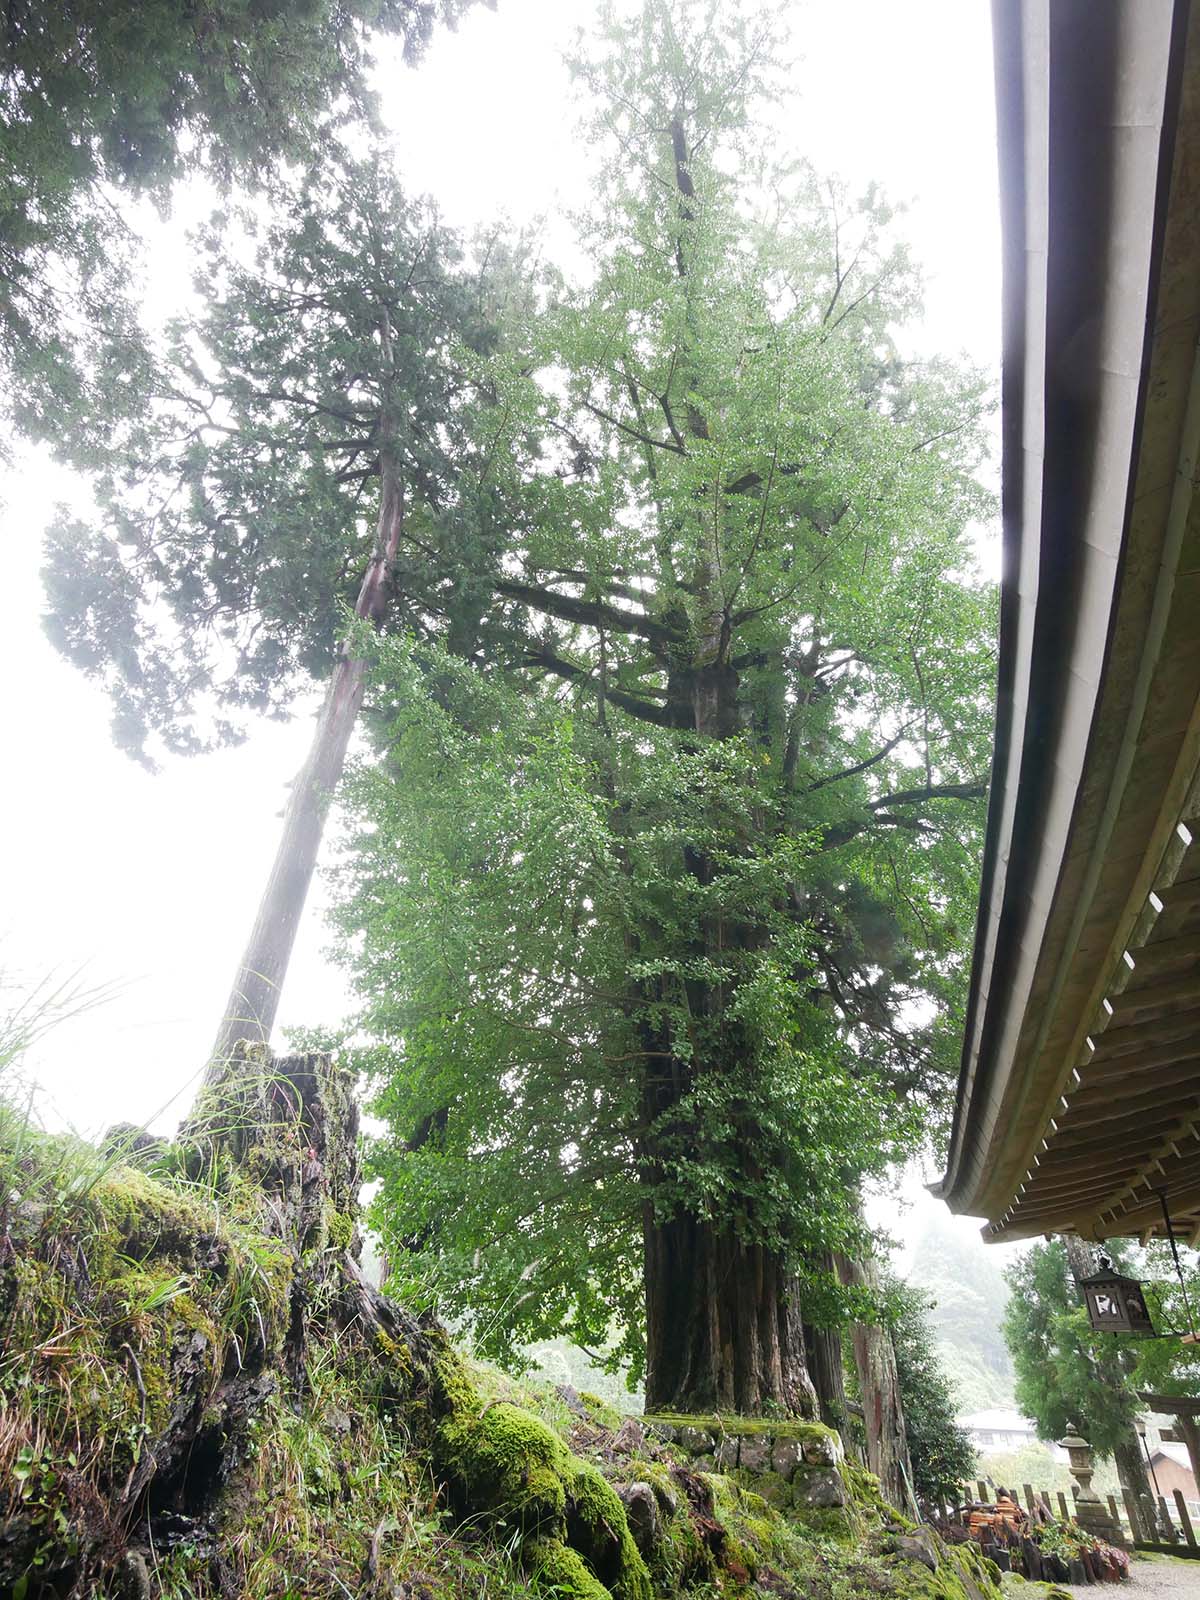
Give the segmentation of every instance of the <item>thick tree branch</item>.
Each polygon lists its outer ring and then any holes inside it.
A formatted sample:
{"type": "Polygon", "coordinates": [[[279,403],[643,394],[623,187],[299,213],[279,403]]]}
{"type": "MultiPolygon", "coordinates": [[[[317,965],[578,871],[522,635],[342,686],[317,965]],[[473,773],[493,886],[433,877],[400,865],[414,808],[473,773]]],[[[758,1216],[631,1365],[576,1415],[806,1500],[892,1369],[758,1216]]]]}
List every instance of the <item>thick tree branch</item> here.
{"type": "Polygon", "coordinates": [[[812,783],[800,792],[805,795],[810,794],[826,786],[867,770],[885,758],[905,736],[907,729],[903,729],[878,751],[869,757],[838,772],[823,776],[812,783]]]}
{"type": "Polygon", "coordinates": [[[986,794],[988,785],[986,780],[974,780],[969,782],[954,784],[927,784],[921,787],[882,796],[868,803],[869,809],[876,811],[888,806],[918,803],[933,799],[948,798],[968,799],[979,798],[986,794]]]}
{"type": "Polygon", "coordinates": [[[626,635],[636,635],[664,648],[678,644],[682,637],[677,630],[657,619],[600,601],[591,601],[561,594],[540,586],[498,579],[494,585],[496,592],[508,598],[516,600],[546,614],[581,625],[605,628],[626,635]]]}
{"type": "Polygon", "coordinates": [[[822,850],[835,849],[874,827],[886,827],[921,833],[938,832],[928,818],[903,812],[896,814],[882,809],[887,806],[917,804],[929,800],[945,798],[962,799],[980,798],[986,794],[988,785],[985,780],[958,784],[930,785],[922,788],[897,792],[868,803],[869,816],[835,825],[825,832],[821,846],[822,850]]]}
{"type": "MultiPolygon", "coordinates": [[[[665,727],[674,726],[669,707],[655,705],[617,687],[607,680],[604,686],[604,699],[635,717],[665,727]]],[[[524,659],[525,665],[541,668],[567,681],[587,680],[592,676],[589,669],[558,655],[545,646],[535,646],[526,651],[524,659]]]]}
{"type": "Polygon", "coordinates": [[[656,438],[644,432],[589,401],[583,401],[585,409],[598,418],[607,422],[629,438],[639,441],[645,446],[666,450],[681,455],[685,453],[681,444],[668,440],[656,438]]]}

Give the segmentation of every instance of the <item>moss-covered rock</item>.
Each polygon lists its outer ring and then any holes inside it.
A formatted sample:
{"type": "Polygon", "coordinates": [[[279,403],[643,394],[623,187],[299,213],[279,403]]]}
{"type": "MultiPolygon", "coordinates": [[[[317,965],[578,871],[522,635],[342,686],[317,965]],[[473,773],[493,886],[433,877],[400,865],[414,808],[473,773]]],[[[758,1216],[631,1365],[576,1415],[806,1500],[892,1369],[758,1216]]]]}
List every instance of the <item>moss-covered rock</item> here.
{"type": "Polygon", "coordinates": [[[440,1415],[434,1441],[435,1463],[462,1509],[486,1513],[510,1528],[530,1553],[531,1571],[544,1578],[550,1571],[588,1574],[592,1588],[566,1589],[566,1594],[609,1594],[617,1600],[651,1600],[649,1573],[632,1535],[624,1507],[613,1487],[595,1467],[579,1460],[544,1422],[504,1401],[483,1401],[460,1360],[447,1348],[436,1367],[440,1415]]]}
{"type": "Polygon", "coordinates": [[[1021,1574],[1007,1572],[1000,1574],[1000,1584],[1005,1600],[1072,1600],[1071,1591],[1053,1583],[1026,1579],[1021,1574]]]}

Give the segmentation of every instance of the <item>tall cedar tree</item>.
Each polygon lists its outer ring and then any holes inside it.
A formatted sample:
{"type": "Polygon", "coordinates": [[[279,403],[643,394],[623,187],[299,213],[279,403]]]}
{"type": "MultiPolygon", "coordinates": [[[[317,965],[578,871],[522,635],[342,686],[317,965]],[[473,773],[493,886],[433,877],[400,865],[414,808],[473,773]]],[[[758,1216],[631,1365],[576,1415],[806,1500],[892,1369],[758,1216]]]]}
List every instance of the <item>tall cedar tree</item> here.
{"type": "Polygon", "coordinates": [[[110,690],[116,741],[144,761],[159,747],[184,753],[239,737],[248,715],[285,715],[300,687],[328,680],[310,759],[293,787],[277,856],[219,1031],[214,1060],[219,1065],[236,1038],[268,1038],[325,821],[362,698],[365,664],[346,642],[348,613],[374,626],[422,627],[453,603],[458,563],[448,533],[434,560],[423,529],[459,474],[469,470],[471,439],[455,417],[470,381],[463,364],[489,350],[497,315],[492,297],[519,283],[506,252],[495,244],[484,272],[461,270],[459,247],[425,205],[408,202],[385,161],[326,153],[319,165],[280,191],[268,222],[220,217],[200,245],[202,313],[173,327],[152,410],[127,422],[109,456],[116,466],[96,479],[101,514],[94,525],[63,515],[50,532],[44,576],[50,636],[67,657],[110,690]]]}
{"type": "Polygon", "coordinates": [[[939,1125],[954,1072],[988,768],[994,659],[993,595],[975,576],[967,528],[989,505],[976,483],[983,386],[951,365],[903,360],[892,333],[918,306],[915,273],[886,235],[887,209],[875,195],[856,202],[800,165],[768,169],[756,116],[779,45],[768,22],[727,8],[651,0],[632,23],[611,17],[579,72],[599,104],[595,135],[607,158],[580,235],[592,263],[588,284],[537,318],[488,373],[475,456],[492,464],[487,501],[504,536],[442,555],[482,604],[441,646],[396,640],[383,650],[379,709],[383,755],[353,785],[359,823],[342,873],[342,923],[389,1135],[379,1154],[380,1216],[398,1278],[472,1324],[490,1354],[561,1328],[644,1369],[650,1409],[812,1410],[805,1335],[871,1299],[825,1271],[833,1250],[863,1254],[859,1185],[939,1125]]]}
{"type": "Polygon", "coordinates": [[[9,0],[0,32],[0,394],[19,429],[49,440],[72,460],[86,462],[103,447],[107,419],[141,403],[148,378],[146,346],[133,305],[131,283],[138,252],[125,218],[128,196],[147,193],[165,205],[173,181],[198,173],[253,181],[264,177],[280,159],[304,157],[337,119],[374,113],[368,86],[372,34],[398,37],[408,60],[419,58],[437,21],[454,22],[467,0],[244,0],[221,8],[159,0],[9,0]]]}

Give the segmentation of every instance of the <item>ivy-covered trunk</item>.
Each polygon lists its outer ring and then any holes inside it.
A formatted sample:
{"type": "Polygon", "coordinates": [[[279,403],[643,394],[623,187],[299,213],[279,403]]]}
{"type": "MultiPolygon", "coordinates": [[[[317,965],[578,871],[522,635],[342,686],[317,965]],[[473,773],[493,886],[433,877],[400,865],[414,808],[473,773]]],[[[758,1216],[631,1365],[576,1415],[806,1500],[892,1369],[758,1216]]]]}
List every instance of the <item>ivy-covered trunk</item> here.
{"type": "Polygon", "coordinates": [[[783,1412],[808,1418],[816,1416],[816,1398],[807,1367],[803,1326],[791,1283],[779,1258],[760,1245],[746,1244],[694,1217],[682,1213],[666,1222],[656,1221],[647,1205],[644,1227],[647,1339],[646,1407],[649,1412],[762,1414],[783,1412]]]}
{"type": "MultiPolygon", "coordinates": [[[[912,1503],[912,1468],[908,1447],[895,1353],[889,1328],[877,1323],[855,1323],[851,1334],[863,1408],[868,1467],[879,1479],[884,1494],[893,1503],[908,1509],[912,1503]]],[[[880,1285],[873,1264],[851,1261],[840,1255],[835,1259],[843,1284],[877,1293],[880,1285]]]]}

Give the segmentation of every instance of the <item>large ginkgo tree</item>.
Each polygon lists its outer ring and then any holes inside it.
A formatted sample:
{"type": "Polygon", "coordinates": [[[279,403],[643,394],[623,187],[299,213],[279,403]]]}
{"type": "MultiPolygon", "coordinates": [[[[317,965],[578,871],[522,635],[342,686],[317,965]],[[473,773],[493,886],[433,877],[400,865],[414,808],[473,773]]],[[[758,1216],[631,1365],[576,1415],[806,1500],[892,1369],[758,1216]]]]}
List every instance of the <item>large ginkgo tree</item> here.
{"type": "Polygon", "coordinates": [[[859,1210],[863,1183],[940,1129],[954,1069],[988,775],[994,659],[993,594],[976,572],[971,530],[989,507],[976,479],[986,395],[976,374],[902,356],[898,330],[919,312],[918,282],[877,196],[853,199],[800,164],[771,168],[760,118],[779,45],[768,19],[728,8],[650,0],[633,20],[610,17],[577,66],[593,102],[602,168],[579,231],[589,264],[582,286],[532,310],[476,372],[473,457],[455,491],[426,535],[474,606],[459,626],[398,631],[381,650],[375,704],[378,755],[355,776],[338,920],[362,1001],[359,1035],[389,1132],[379,1148],[380,1212],[395,1281],[468,1319],[490,1353],[565,1328],[585,1346],[607,1343],[644,1375],[649,1409],[809,1412],[816,1335],[865,1303],[868,1280],[846,1260],[870,1254],[859,1210]]]}

